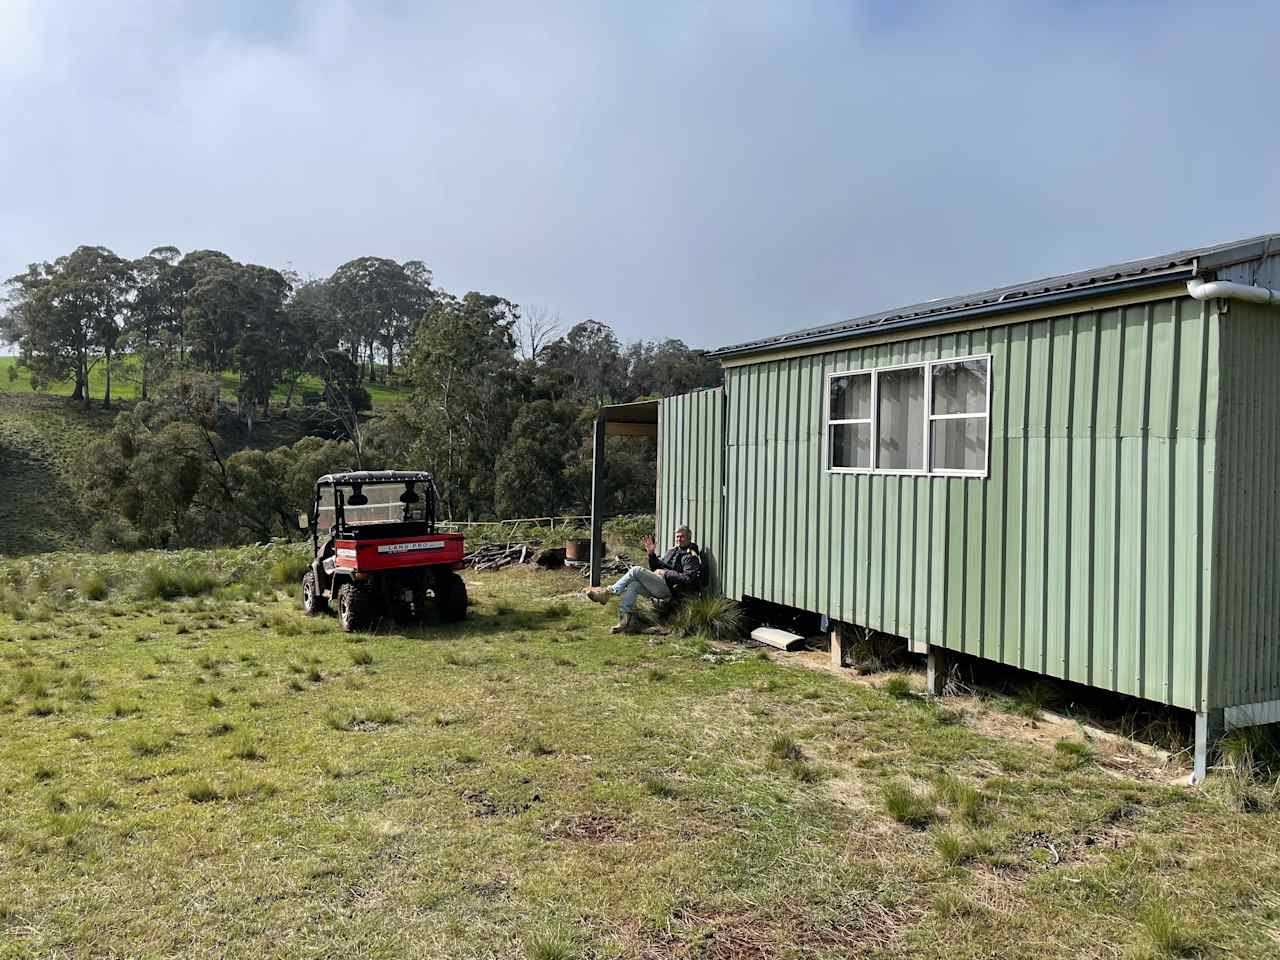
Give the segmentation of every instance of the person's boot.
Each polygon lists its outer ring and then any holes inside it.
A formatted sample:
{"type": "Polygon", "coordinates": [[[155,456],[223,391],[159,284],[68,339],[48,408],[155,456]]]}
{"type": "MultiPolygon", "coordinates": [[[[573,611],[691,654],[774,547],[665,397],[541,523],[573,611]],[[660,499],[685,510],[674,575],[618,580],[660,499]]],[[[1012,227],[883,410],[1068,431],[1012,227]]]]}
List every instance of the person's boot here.
{"type": "Polygon", "coordinates": [[[630,613],[620,615],[618,623],[610,630],[610,634],[630,634],[639,632],[635,616],[630,613]]]}
{"type": "Polygon", "coordinates": [[[584,592],[589,599],[602,605],[607,604],[610,597],[612,595],[610,591],[604,588],[589,588],[584,588],[584,592]]]}

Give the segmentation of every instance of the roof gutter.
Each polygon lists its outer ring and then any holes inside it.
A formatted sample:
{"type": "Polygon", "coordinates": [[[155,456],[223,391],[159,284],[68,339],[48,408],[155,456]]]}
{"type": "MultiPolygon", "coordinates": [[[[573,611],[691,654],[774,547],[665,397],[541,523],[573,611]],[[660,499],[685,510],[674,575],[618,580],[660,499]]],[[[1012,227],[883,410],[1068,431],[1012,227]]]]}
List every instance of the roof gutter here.
{"type": "Polygon", "coordinates": [[[1187,280],[1187,292],[1194,299],[1204,301],[1217,298],[1224,299],[1233,299],[1267,305],[1280,305],[1280,291],[1267,288],[1228,281],[1207,281],[1197,278],[1187,280]]]}
{"type": "Polygon", "coordinates": [[[827,333],[772,342],[731,347],[709,352],[708,356],[719,360],[756,353],[763,353],[800,346],[808,346],[836,341],[854,340],[858,337],[964,319],[1022,311],[1039,306],[1084,300],[1112,293],[1167,284],[1171,281],[1188,278],[1188,288],[1194,279],[1195,265],[1190,265],[1104,284],[1100,284],[997,302],[874,324],[859,328],[838,330],[827,333]]]}

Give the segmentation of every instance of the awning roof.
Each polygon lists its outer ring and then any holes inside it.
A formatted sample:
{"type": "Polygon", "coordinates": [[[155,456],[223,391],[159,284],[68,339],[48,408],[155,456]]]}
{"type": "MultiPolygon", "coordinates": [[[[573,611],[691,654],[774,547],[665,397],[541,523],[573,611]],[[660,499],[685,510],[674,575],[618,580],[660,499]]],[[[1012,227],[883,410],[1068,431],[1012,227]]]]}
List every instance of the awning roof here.
{"type": "Polygon", "coordinates": [[[601,407],[596,419],[604,422],[606,436],[644,436],[656,438],[660,401],[656,399],[622,404],[609,405],[601,407]]]}

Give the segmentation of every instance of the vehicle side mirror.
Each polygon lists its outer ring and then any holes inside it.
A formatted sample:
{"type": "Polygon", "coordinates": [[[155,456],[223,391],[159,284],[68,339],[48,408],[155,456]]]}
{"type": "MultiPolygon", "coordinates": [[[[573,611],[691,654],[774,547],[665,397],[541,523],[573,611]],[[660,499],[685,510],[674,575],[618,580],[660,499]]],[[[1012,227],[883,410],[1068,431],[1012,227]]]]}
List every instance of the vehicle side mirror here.
{"type": "Polygon", "coordinates": [[[297,518],[299,529],[306,530],[310,528],[310,519],[308,513],[299,513],[297,518]]]}

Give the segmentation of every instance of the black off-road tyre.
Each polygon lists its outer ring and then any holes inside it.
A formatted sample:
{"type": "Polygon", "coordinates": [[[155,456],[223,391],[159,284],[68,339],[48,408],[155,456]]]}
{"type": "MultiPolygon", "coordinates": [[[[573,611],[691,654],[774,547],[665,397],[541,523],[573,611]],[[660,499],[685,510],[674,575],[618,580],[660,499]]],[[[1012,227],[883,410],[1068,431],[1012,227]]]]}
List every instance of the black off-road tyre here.
{"type": "Polygon", "coordinates": [[[302,605],[304,611],[309,617],[328,612],[329,608],[328,600],[321,593],[318,587],[314,571],[309,569],[304,575],[302,581],[302,605]]]}
{"type": "Polygon", "coordinates": [[[446,622],[458,622],[465,619],[468,602],[465,583],[461,577],[450,571],[442,571],[436,574],[433,586],[437,610],[441,619],[446,622]]]}
{"type": "Polygon", "coordinates": [[[337,596],[338,619],[342,630],[349,633],[367,627],[371,619],[371,599],[367,592],[356,587],[353,583],[347,582],[340,587],[337,596]]]}

